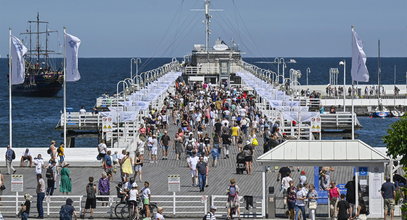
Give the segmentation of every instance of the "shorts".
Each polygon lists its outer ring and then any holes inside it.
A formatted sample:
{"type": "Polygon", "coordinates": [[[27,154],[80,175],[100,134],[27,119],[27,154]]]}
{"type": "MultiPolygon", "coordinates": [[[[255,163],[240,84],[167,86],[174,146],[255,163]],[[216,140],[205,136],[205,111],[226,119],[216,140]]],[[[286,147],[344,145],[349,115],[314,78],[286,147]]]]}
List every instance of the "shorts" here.
{"type": "Polygon", "coordinates": [[[142,171],[142,166],[140,165],[136,165],[135,164],[134,169],[136,172],[142,171]]]}
{"type": "Polygon", "coordinates": [[[109,168],[105,168],[105,171],[107,175],[112,175],[112,168],[111,167],[109,168]]]}
{"type": "Polygon", "coordinates": [[[253,161],[253,157],[251,156],[246,156],[245,159],[246,162],[252,162],[253,161]]]}
{"type": "Polygon", "coordinates": [[[384,209],[387,209],[394,210],[395,204],[395,200],[393,199],[384,199],[384,209]]]}
{"type": "Polygon", "coordinates": [[[89,208],[95,209],[96,207],[96,198],[87,198],[86,201],[85,205],[85,209],[91,209],[89,208]]]}
{"type": "Polygon", "coordinates": [[[196,177],[197,175],[197,171],[195,170],[190,170],[191,175],[192,177],[196,177]]]}
{"type": "Polygon", "coordinates": [[[145,205],[149,205],[150,203],[149,198],[143,198],[143,204],[145,205]]]}
{"type": "Polygon", "coordinates": [[[157,155],[157,153],[158,149],[156,148],[152,148],[151,151],[152,156],[153,155],[157,155]]]}
{"type": "Polygon", "coordinates": [[[167,151],[169,147],[168,145],[166,146],[167,145],[162,145],[162,148],[166,150],[164,151],[167,151]]]}

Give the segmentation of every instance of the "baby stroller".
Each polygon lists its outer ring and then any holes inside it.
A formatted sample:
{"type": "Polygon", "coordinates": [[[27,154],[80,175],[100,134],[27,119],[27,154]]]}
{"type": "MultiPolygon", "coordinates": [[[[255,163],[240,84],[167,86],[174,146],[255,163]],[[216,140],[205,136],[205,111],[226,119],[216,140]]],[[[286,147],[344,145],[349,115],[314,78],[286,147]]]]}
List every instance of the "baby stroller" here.
{"type": "Polygon", "coordinates": [[[244,171],[246,171],[246,169],[245,156],[243,152],[241,152],[237,154],[236,159],[236,173],[239,174],[243,174],[244,171]]]}

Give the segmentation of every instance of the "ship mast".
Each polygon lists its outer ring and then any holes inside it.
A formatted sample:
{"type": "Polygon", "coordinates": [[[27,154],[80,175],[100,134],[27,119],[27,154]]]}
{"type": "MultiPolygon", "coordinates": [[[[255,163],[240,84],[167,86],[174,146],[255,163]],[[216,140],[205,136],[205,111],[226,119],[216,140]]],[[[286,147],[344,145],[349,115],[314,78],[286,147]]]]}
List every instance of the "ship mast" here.
{"type": "Polygon", "coordinates": [[[210,29],[210,21],[211,17],[209,13],[210,11],[210,0],[205,0],[205,34],[206,32],[205,39],[205,49],[207,53],[209,51],[209,47],[210,29]]]}

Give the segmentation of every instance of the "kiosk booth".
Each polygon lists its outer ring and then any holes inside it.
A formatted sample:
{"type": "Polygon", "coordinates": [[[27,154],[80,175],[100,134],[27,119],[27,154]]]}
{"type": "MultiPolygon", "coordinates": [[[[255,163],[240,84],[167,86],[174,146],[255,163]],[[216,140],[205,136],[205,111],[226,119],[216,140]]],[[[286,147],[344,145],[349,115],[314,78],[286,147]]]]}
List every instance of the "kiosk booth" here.
{"type": "MultiPolygon", "coordinates": [[[[298,167],[304,166],[315,167],[314,173],[315,177],[319,172],[318,167],[352,167],[354,171],[355,183],[359,183],[360,187],[355,187],[356,207],[358,206],[359,193],[366,203],[370,213],[368,218],[383,218],[384,213],[383,200],[380,190],[385,178],[385,166],[391,161],[388,157],[360,140],[317,140],[313,141],[303,140],[288,140],[257,158],[257,161],[261,163],[265,168],[263,172],[263,198],[264,212],[266,211],[268,201],[266,191],[267,186],[266,173],[272,167],[280,166],[281,167],[287,167],[291,166],[298,167]]],[[[327,192],[320,191],[319,195],[327,192]]],[[[348,180],[353,179],[350,175],[348,180]]],[[[265,215],[268,213],[262,213],[265,215]]]]}

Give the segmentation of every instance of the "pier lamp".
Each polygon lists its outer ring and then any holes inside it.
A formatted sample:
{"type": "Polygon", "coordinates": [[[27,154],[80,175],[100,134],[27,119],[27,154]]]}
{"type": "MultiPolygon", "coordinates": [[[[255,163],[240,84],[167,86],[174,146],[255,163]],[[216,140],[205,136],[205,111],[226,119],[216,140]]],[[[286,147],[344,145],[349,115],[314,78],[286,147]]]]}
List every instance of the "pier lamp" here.
{"type": "Polygon", "coordinates": [[[307,87],[309,85],[308,80],[308,76],[310,72],[311,74],[311,71],[310,67],[307,67],[306,72],[306,79],[307,87]]]}
{"type": "Polygon", "coordinates": [[[136,75],[138,75],[138,64],[141,63],[141,59],[139,58],[131,58],[130,63],[130,78],[133,78],[133,64],[137,65],[136,66],[136,75]]]}
{"type": "Polygon", "coordinates": [[[346,62],[347,61],[343,60],[339,62],[339,65],[344,66],[344,78],[343,93],[343,112],[347,111],[346,110],[345,102],[346,98],[346,88],[345,90],[346,82],[346,62]]]}

